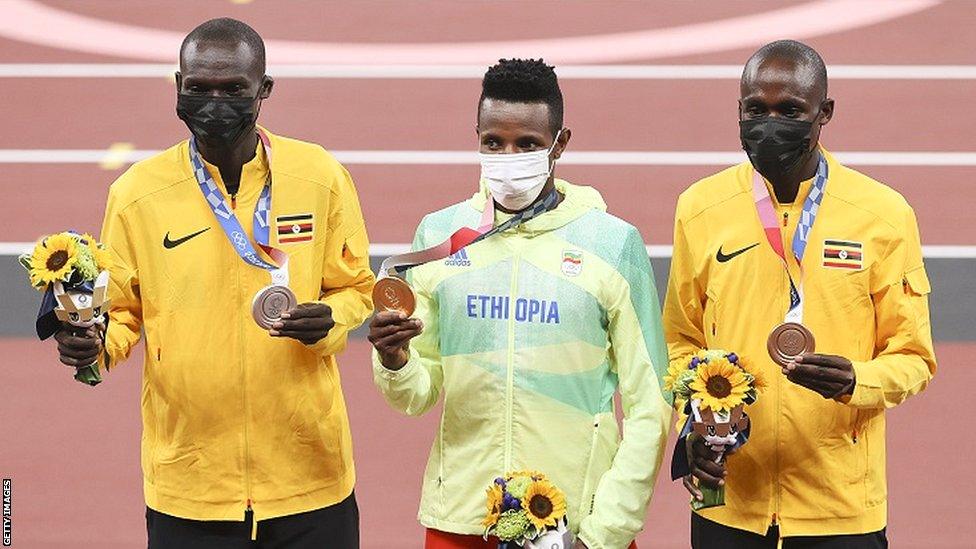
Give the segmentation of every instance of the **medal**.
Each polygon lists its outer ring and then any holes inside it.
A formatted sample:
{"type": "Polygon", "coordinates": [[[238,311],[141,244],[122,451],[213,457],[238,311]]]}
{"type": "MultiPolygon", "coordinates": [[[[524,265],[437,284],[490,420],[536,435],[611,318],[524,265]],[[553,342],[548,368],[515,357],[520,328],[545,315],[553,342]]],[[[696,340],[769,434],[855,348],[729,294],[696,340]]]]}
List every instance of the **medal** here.
{"type": "Polygon", "coordinates": [[[416,295],[404,277],[406,271],[410,268],[451,256],[465,247],[521,224],[556,207],[559,200],[558,191],[553,191],[500,225],[494,227],[494,208],[490,196],[485,205],[478,228],[463,227],[454,232],[448,239],[435,246],[426,249],[388,257],[382,262],[372,294],[375,311],[399,311],[409,316],[413,314],[416,304],[416,295]]]}
{"type": "Polygon", "coordinates": [[[781,366],[785,366],[803,354],[815,352],[815,339],[811,331],[801,324],[793,322],[786,322],[776,327],[770,334],[767,341],[767,349],[772,360],[781,366]]]}
{"type": "Polygon", "coordinates": [[[242,260],[251,265],[271,272],[272,284],[258,291],[252,301],[252,315],[259,326],[267,330],[274,323],[281,319],[281,314],[293,308],[297,303],[296,295],[288,288],[288,253],[270,246],[271,174],[271,142],[264,130],[257,127],[257,133],[267,155],[269,174],[255,209],[252,232],[258,247],[270,256],[276,264],[269,263],[261,258],[245,232],[235,213],[223,196],[201,158],[196,145],[195,136],[189,139],[189,155],[194,174],[207,203],[230,243],[242,260]]]}
{"type": "Polygon", "coordinates": [[[252,315],[257,324],[265,330],[270,330],[273,324],[281,319],[281,315],[294,307],[297,303],[296,295],[286,286],[276,285],[270,285],[257,292],[252,301],[252,315]]]}
{"type": "Polygon", "coordinates": [[[372,292],[374,307],[377,311],[399,311],[409,317],[414,313],[416,302],[415,294],[407,282],[396,276],[388,276],[377,280],[372,292]]]}
{"type": "Polygon", "coordinates": [[[815,342],[812,332],[802,324],[803,313],[802,261],[807,243],[820,207],[828,177],[828,164],[822,153],[819,159],[817,171],[809,194],[805,200],[799,223],[793,236],[791,251],[800,269],[800,280],[796,284],[789,272],[786,251],[783,247],[781,229],[772,204],[772,198],[761,175],[754,169],[753,178],[753,193],[759,219],[762,225],[769,244],[780,258],[789,280],[789,305],[784,322],[773,329],[767,340],[767,350],[773,361],[784,367],[801,354],[814,352],[815,342]]]}

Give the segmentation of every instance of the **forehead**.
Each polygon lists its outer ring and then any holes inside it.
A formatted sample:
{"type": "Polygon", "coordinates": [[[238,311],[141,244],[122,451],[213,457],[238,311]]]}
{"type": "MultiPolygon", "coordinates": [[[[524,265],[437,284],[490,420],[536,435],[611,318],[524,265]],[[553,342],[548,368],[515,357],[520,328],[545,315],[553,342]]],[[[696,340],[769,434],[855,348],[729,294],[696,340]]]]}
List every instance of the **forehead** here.
{"type": "Polygon", "coordinates": [[[258,61],[248,45],[243,42],[208,42],[197,41],[187,44],[182,53],[181,60],[181,71],[184,78],[215,79],[258,77],[262,76],[258,61]]]}
{"type": "Polygon", "coordinates": [[[747,68],[741,82],[740,91],[741,99],[758,98],[788,97],[799,98],[811,103],[819,102],[824,92],[820,89],[814,69],[808,65],[794,61],[778,58],[768,58],[747,68]]]}
{"type": "Polygon", "coordinates": [[[481,104],[479,112],[479,127],[481,131],[527,131],[545,134],[550,134],[550,117],[548,104],[540,102],[518,102],[487,98],[481,104]]]}

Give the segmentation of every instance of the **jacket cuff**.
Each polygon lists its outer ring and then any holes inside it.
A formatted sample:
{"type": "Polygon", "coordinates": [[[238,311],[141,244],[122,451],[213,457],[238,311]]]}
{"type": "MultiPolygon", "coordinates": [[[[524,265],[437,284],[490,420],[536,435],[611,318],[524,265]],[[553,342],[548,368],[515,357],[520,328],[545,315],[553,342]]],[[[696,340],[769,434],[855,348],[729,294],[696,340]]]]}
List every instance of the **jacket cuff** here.
{"type": "Polygon", "coordinates": [[[335,324],[325,337],[308,347],[311,350],[317,354],[326,356],[335,355],[341,352],[346,348],[348,336],[351,327],[358,325],[350,322],[349,315],[343,306],[341,301],[326,299],[315,300],[315,303],[320,303],[329,306],[332,311],[332,319],[335,324]]]}
{"type": "Polygon", "coordinates": [[[855,385],[853,393],[839,399],[842,402],[858,408],[879,408],[884,406],[884,392],[881,385],[881,381],[871,362],[852,362],[855,378],[855,385]]]}
{"type": "Polygon", "coordinates": [[[403,367],[398,370],[391,370],[385,367],[380,360],[378,352],[374,349],[372,352],[372,361],[374,373],[377,377],[388,381],[393,382],[407,378],[417,369],[419,361],[419,354],[411,347],[409,350],[409,357],[407,362],[403,367]]]}
{"type": "Polygon", "coordinates": [[[584,543],[588,549],[615,549],[627,547],[633,540],[633,538],[627,538],[619,533],[597,525],[592,515],[582,521],[577,538],[584,543]]]}

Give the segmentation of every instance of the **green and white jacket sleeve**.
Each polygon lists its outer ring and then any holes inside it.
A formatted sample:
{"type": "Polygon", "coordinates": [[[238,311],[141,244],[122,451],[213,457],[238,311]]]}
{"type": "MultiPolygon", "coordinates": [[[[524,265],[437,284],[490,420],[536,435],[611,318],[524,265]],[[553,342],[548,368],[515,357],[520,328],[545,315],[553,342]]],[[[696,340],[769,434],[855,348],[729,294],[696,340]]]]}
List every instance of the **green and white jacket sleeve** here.
{"type": "MultiPolygon", "coordinates": [[[[417,302],[414,316],[423,322],[423,332],[410,342],[410,357],[406,365],[399,370],[393,371],[384,367],[379,360],[378,353],[373,349],[373,372],[374,382],[390,405],[402,413],[413,416],[422,415],[436,404],[443,387],[443,372],[440,358],[439,345],[437,304],[430,292],[425,288],[407,270],[407,278],[416,294],[417,302]]],[[[423,220],[417,230],[412,249],[422,249],[426,246],[423,241],[424,225],[423,220]]]]}
{"type": "Polygon", "coordinates": [[[623,414],[623,437],[610,469],[601,477],[594,495],[592,513],[581,521],[579,537],[590,549],[623,549],[634,539],[641,529],[665,450],[672,409],[664,394],[662,383],[668,364],[667,350],[663,337],[660,306],[650,262],[643,241],[635,228],[628,235],[617,265],[618,276],[607,281],[605,300],[609,323],[611,363],[618,375],[623,414]]]}

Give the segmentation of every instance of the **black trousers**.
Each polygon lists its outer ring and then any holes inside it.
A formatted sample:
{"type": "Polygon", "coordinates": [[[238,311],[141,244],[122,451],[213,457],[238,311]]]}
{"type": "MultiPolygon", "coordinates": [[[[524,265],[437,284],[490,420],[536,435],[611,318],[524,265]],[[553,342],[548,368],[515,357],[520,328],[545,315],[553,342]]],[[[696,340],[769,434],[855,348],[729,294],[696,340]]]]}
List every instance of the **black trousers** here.
{"type": "MultiPolygon", "coordinates": [[[[778,527],[772,526],[765,536],[715,523],[693,513],[691,523],[691,544],[693,549],[777,549],[779,536],[778,527]]],[[[888,545],[885,528],[877,532],[853,535],[811,536],[788,537],[783,539],[782,549],[887,549],[888,545]]]]}
{"type": "Polygon", "coordinates": [[[247,512],[243,521],[203,521],[178,518],[147,508],[148,549],[359,549],[359,513],[354,493],[336,505],[293,515],[259,521],[256,541],[251,541],[253,515],[247,512]]]}

